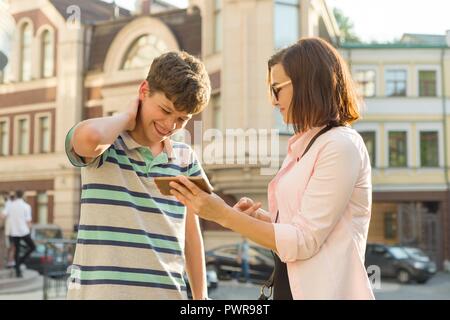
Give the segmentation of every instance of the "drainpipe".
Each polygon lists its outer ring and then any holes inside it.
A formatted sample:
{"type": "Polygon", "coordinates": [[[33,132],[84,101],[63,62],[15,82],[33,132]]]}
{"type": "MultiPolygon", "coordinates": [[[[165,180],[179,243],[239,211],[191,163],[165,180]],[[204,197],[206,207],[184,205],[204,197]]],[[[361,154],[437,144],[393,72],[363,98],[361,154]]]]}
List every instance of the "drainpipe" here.
{"type": "Polygon", "coordinates": [[[446,48],[442,48],[441,51],[441,91],[442,101],[443,125],[444,159],[444,172],[446,187],[446,192],[447,212],[442,211],[443,217],[444,235],[446,235],[446,239],[444,239],[444,251],[443,255],[444,261],[446,258],[446,252],[448,252],[447,248],[450,244],[448,243],[450,238],[448,234],[448,221],[450,218],[450,181],[448,173],[448,158],[447,153],[448,149],[447,132],[448,127],[447,118],[446,93],[445,88],[445,69],[444,60],[446,48]]]}
{"type": "Polygon", "coordinates": [[[447,115],[446,117],[447,111],[446,100],[445,83],[445,79],[444,58],[446,49],[442,47],[441,52],[441,62],[440,60],[441,68],[441,86],[442,94],[441,92],[442,100],[443,125],[444,135],[443,139],[444,143],[444,168],[445,172],[444,172],[447,189],[450,185],[450,181],[447,168],[448,164],[447,148],[447,133],[446,135],[448,125],[447,122],[447,115]]]}

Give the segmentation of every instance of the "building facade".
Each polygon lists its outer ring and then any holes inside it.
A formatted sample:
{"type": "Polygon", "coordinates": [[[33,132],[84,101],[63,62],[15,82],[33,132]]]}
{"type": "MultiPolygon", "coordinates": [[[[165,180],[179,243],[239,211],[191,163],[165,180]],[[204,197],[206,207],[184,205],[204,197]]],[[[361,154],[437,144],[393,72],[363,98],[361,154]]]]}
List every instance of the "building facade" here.
{"type": "Polygon", "coordinates": [[[448,126],[450,101],[450,31],[447,36],[405,34],[398,43],[383,45],[343,45],[340,50],[350,65],[354,79],[359,85],[360,92],[365,98],[365,107],[363,113],[363,119],[354,125],[364,138],[371,158],[373,170],[373,194],[372,217],[368,241],[375,242],[408,245],[422,248],[441,267],[444,260],[450,259],[449,154],[448,146],[450,135],[448,126]]]}
{"type": "MultiPolygon", "coordinates": [[[[338,47],[350,66],[353,76],[365,98],[364,118],[354,126],[365,139],[373,165],[373,207],[369,241],[374,242],[407,244],[422,247],[441,266],[443,261],[450,259],[449,137],[450,53],[449,47],[450,35],[427,37],[407,35],[396,45],[351,46],[340,43],[337,24],[326,0],[190,0],[188,9],[177,9],[162,1],[137,1],[136,11],[131,12],[98,0],[47,0],[27,1],[9,0],[9,6],[16,23],[11,58],[6,70],[0,74],[0,191],[25,190],[27,201],[33,206],[33,218],[36,223],[57,223],[69,234],[79,219],[80,171],[69,164],[64,152],[64,138],[70,128],[83,119],[113,114],[126,108],[128,101],[136,95],[139,83],[144,79],[154,56],[169,50],[184,50],[202,58],[210,76],[213,91],[210,106],[190,124],[188,129],[193,135],[198,133],[195,129],[199,122],[203,140],[195,147],[217,192],[231,205],[242,196],[252,197],[267,207],[267,186],[284,158],[292,131],[283,125],[279,113],[272,108],[267,93],[267,61],[275,51],[305,36],[319,36],[338,47]],[[246,140],[243,147],[228,160],[230,148],[210,156],[204,134],[208,129],[215,129],[229,141],[226,130],[239,130],[246,140]],[[265,144],[251,145],[249,136],[275,129],[281,134],[274,144],[271,134],[265,144]],[[269,159],[258,157],[263,149],[275,155],[269,159]]],[[[206,249],[239,240],[239,236],[213,223],[202,221],[206,249]]]]}
{"type": "MultiPolygon", "coordinates": [[[[113,114],[124,109],[130,99],[136,95],[139,83],[144,79],[154,56],[169,50],[183,50],[203,58],[210,76],[213,92],[211,104],[201,116],[196,116],[193,120],[201,120],[202,129],[248,128],[263,129],[280,128],[280,119],[276,120],[266,94],[266,62],[275,50],[292,42],[301,36],[321,36],[336,44],[338,40],[337,25],[323,0],[298,0],[190,1],[188,9],[177,9],[162,1],[136,1],[136,10],[132,12],[98,0],[39,0],[31,2],[8,0],[9,10],[16,22],[11,60],[0,79],[0,191],[25,190],[26,199],[32,206],[34,223],[57,223],[69,234],[79,218],[80,180],[79,170],[70,166],[64,153],[64,138],[69,128],[83,119],[113,114]]],[[[266,186],[273,175],[259,175],[260,164],[232,164],[214,164],[205,166],[218,193],[231,204],[241,196],[248,195],[266,204],[266,186]]],[[[217,238],[220,243],[224,238],[235,239],[236,234],[221,231],[217,237],[214,230],[221,229],[216,225],[203,222],[207,247],[213,246],[217,238]]],[[[280,150],[284,151],[288,135],[283,135],[280,150]]],[[[277,163],[283,159],[284,155],[277,155],[277,163]]],[[[194,121],[188,129],[193,133],[194,121]]]]}
{"type": "Polygon", "coordinates": [[[80,203],[80,171],[71,166],[65,155],[64,142],[68,130],[83,119],[113,114],[126,108],[130,100],[138,94],[138,86],[145,79],[153,58],[161,53],[173,50],[184,50],[196,56],[201,56],[201,15],[195,8],[178,9],[162,1],[137,1],[137,11],[130,12],[112,4],[97,0],[47,0],[25,1],[9,0],[9,10],[15,21],[15,33],[13,38],[11,58],[0,79],[0,191],[24,190],[26,199],[33,208],[33,222],[42,224],[53,223],[61,226],[68,236],[78,222],[80,203]]]}

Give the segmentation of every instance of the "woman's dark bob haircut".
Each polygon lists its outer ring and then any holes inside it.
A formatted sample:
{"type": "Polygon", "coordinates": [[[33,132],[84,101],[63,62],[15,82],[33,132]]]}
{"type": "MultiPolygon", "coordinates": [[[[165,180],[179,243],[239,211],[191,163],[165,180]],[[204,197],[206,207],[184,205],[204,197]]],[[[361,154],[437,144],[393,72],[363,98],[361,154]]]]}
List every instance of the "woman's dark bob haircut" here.
{"type": "Polygon", "coordinates": [[[335,126],[351,124],[359,118],[358,98],[355,87],[346,63],[334,47],[320,38],[302,38],[296,43],[278,52],[268,61],[269,81],[271,68],[276,64],[281,63],[287,75],[292,80],[293,94],[288,117],[294,128],[295,133],[303,132],[314,127],[318,127],[330,124],[335,126]]]}

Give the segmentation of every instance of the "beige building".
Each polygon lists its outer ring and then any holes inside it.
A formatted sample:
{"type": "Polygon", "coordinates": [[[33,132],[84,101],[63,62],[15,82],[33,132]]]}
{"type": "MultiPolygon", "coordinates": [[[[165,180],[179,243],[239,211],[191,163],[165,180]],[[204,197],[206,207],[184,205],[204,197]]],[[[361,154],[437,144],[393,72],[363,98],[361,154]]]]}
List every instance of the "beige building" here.
{"type": "MultiPolygon", "coordinates": [[[[325,0],[315,0],[191,0],[189,5],[199,7],[202,17],[202,57],[210,74],[218,74],[221,86],[213,92],[211,105],[203,114],[204,129],[217,128],[225,135],[226,130],[239,129],[243,130],[242,136],[247,137],[245,147],[230,156],[230,148],[224,147],[223,155],[216,156],[214,163],[208,164],[207,152],[204,152],[204,166],[216,190],[232,204],[241,197],[246,196],[262,202],[267,209],[267,186],[285,156],[289,131],[282,123],[279,113],[271,106],[267,92],[267,61],[276,50],[294,42],[304,36],[319,36],[338,46],[339,34],[337,24],[325,0]],[[277,128],[282,133],[279,143],[274,145],[269,140],[266,145],[277,157],[270,162],[276,169],[262,173],[261,169],[268,166],[264,158],[252,159],[252,154],[261,155],[260,146],[250,145],[248,137],[253,133],[277,128]]],[[[234,233],[225,231],[215,223],[203,222],[206,247],[210,248],[228,242],[238,242],[240,237],[234,233]]],[[[227,137],[227,143],[234,139],[232,135],[227,137]]]]}
{"type": "MultiPolygon", "coordinates": [[[[33,206],[34,222],[59,224],[69,234],[79,217],[80,178],[79,170],[71,167],[64,154],[64,140],[66,132],[76,123],[86,118],[112,114],[124,109],[129,99],[136,95],[138,83],[144,79],[154,55],[170,50],[185,50],[205,60],[212,82],[213,94],[211,105],[202,116],[202,128],[282,129],[266,96],[266,61],[275,50],[296,40],[301,36],[314,35],[321,36],[336,44],[338,40],[337,26],[324,0],[299,0],[191,1],[188,9],[177,9],[162,1],[137,1],[136,11],[131,12],[97,0],[44,0],[30,1],[8,0],[10,11],[16,22],[11,61],[0,77],[0,191],[26,190],[26,199],[33,206]]],[[[272,175],[259,175],[260,164],[249,165],[245,160],[243,164],[213,164],[205,166],[218,192],[231,203],[240,196],[247,195],[266,203],[266,186],[272,175]]],[[[206,231],[207,247],[214,245],[216,236],[213,231],[206,231]]],[[[285,150],[287,135],[282,137],[280,150],[285,150]]],[[[232,233],[221,232],[218,239],[223,239],[232,233]]],[[[205,230],[216,228],[204,223],[205,230]]],[[[283,158],[282,154],[277,156],[277,163],[283,158]]],[[[193,131],[193,122],[188,130],[193,131]]]]}

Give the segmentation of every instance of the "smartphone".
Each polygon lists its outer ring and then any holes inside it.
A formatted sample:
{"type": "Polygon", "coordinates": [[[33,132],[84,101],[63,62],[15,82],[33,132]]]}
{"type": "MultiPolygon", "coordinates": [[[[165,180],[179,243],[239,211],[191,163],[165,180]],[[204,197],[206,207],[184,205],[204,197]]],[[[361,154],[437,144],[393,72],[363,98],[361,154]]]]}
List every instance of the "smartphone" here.
{"type": "MultiPolygon", "coordinates": [[[[169,191],[173,188],[168,184],[173,181],[177,182],[181,184],[178,179],[174,176],[172,177],[155,177],[154,179],[155,183],[162,194],[168,196],[172,196],[171,192],[169,191]]],[[[204,178],[200,176],[195,176],[197,177],[185,177],[187,178],[192,182],[197,185],[200,189],[210,194],[213,190],[213,188],[204,178]]]]}

